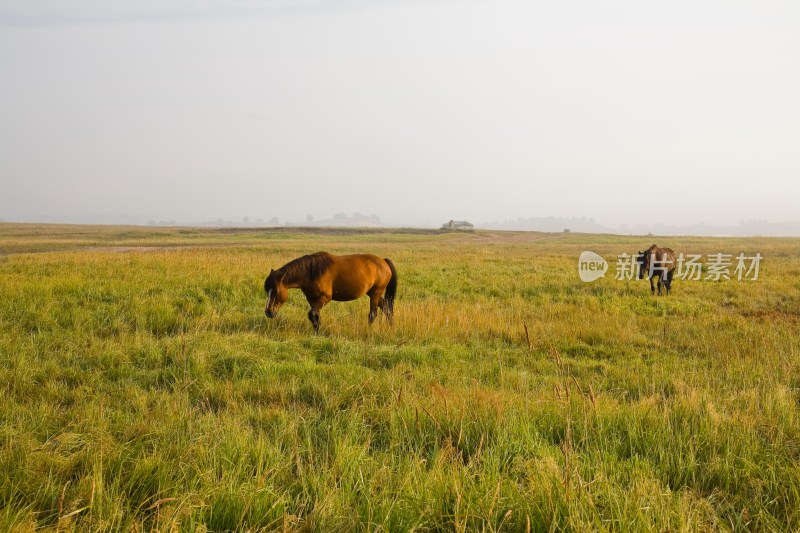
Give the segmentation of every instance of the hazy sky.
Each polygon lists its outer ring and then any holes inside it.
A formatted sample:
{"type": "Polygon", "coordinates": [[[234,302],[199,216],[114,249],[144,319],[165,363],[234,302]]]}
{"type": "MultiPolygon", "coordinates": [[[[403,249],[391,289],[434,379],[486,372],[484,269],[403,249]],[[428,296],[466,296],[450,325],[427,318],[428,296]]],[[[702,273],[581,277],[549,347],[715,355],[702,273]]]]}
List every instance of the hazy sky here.
{"type": "Polygon", "coordinates": [[[0,217],[130,214],[192,223],[224,217],[302,220],[310,213],[320,220],[341,212],[377,213],[387,224],[436,224],[452,218],[482,222],[522,216],[589,216],[604,224],[734,224],[743,219],[799,220],[800,214],[800,4],[797,0],[529,1],[198,1],[2,0],[0,7],[0,217]]]}

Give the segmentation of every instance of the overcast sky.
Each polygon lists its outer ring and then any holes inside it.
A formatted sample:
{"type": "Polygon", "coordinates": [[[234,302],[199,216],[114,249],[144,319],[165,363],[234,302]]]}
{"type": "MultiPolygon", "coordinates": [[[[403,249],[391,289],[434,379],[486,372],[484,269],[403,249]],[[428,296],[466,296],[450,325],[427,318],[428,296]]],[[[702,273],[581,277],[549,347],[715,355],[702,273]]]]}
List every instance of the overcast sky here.
{"type": "Polygon", "coordinates": [[[531,216],[588,216],[604,224],[734,224],[744,219],[800,220],[800,4],[797,0],[533,1],[223,1],[1,0],[0,5],[0,218],[126,214],[185,222],[244,217],[303,221],[308,213],[322,219],[341,212],[377,213],[386,224],[437,224],[453,218],[479,222],[531,216]]]}

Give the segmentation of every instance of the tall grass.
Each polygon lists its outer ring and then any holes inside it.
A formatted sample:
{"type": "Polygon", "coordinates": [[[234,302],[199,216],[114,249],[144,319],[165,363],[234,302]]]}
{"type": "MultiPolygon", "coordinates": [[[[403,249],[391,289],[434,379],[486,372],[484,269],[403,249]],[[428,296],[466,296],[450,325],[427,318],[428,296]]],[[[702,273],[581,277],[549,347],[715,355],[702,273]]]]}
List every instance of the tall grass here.
{"type": "Polygon", "coordinates": [[[800,422],[798,418],[800,289],[798,240],[677,238],[658,242],[692,253],[759,251],[766,257],[757,282],[676,282],[670,298],[651,297],[648,283],[607,279],[584,285],[576,277],[576,257],[589,248],[610,258],[651,244],[650,240],[607,236],[520,234],[333,234],[82,228],[83,236],[51,227],[0,226],[0,386],[0,529],[78,531],[157,530],[467,531],[636,530],[800,530],[800,422]],[[401,277],[394,325],[367,323],[368,302],[332,303],[322,311],[322,334],[313,336],[302,294],[293,294],[275,321],[264,318],[263,278],[270,268],[320,248],[336,253],[367,251],[394,259],[401,277]]]}

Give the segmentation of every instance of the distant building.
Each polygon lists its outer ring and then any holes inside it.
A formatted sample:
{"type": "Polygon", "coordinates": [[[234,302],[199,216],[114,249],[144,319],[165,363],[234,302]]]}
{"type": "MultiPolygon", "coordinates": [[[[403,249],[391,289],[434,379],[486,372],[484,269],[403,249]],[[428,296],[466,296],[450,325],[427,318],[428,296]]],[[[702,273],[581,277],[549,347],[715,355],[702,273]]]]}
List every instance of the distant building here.
{"type": "Polygon", "coordinates": [[[442,230],[443,229],[470,230],[474,228],[473,224],[469,222],[465,221],[459,221],[451,220],[442,226],[442,230]]]}
{"type": "Polygon", "coordinates": [[[562,231],[565,233],[569,233],[572,231],[568,228],[566,228],[562,231]]]}

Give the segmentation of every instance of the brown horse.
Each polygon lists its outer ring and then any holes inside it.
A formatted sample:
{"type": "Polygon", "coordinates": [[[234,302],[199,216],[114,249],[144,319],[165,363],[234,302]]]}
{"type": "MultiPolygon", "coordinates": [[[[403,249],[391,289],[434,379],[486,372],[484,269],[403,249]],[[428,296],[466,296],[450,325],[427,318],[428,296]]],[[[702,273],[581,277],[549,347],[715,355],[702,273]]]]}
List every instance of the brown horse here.
{"type": "Polygon", "coordinates": [[[352,301],[366,294],[370,297],[369,323],[374,322],[379,307],[391,324],[393,313],[393,307],[397,285],[397,273],[391,260],[368,254],[335,256],[323,251],[295,259],[277,270],[272,270],[265,281],[264,286],[268,299],[265,311],[266,317],[275,318],[280,306],[288,300],[288,289],[297,288],[301,289],[311,307],[308,316],[315,330],[319,332],[321,308],[331,301],[352,301]]]}
{"type": "Polygon", "coordinates": [[[654,244],[649,248],[643,252],[638,253],[636,261],[639,266],[639,279],[643,279],[646,272],[651,286],[651,292],[655,293],[655,288],[653,284],[653,278],[658,277],[658,295],[661,295],[662,289],[662,285],[666,287],[667,296],[670,294],[672,281],[676,264],[676,259],[675,252],[669,248],[660,248],[654,244]]]}

